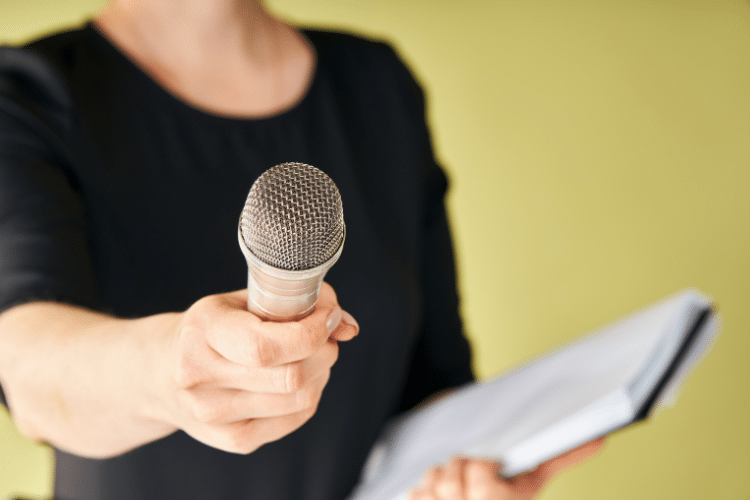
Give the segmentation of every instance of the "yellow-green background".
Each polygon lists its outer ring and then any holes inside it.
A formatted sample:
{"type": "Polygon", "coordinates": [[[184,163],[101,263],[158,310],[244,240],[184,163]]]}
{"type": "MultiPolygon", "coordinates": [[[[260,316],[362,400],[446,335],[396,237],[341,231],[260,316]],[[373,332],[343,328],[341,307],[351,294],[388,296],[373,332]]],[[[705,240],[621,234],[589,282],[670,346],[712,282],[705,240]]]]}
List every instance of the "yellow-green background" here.
{"type": "MultiPolygon", "coordinates": [[[[453,181],[449,204],[457,244],[464,317],[476,351],[476,368],[481,377],[502,371],[562,342],[682,288],[697,287],[716,299],[722,314],[723,333],[712,352],[688,382],[676,407],[659,413],[658,419],[612,436],[601,456],[559,478],[541,495],[543,499],[574,500],[598,499],[750,500],[750,286],[750,2],[734,0],[272,0],[271,5],[290,19],[304,23],[353,29],[393,41],[426,87],[437,153],[453,181]]],[[[101,5],[101,0],[0,0],[0,41],[16,42],[83,19],[101,5]]],[[[14,491],[41,496],[49,493],[51,476],[50,451],[20,438],[0,412],[0,497],[14,491]]]]}

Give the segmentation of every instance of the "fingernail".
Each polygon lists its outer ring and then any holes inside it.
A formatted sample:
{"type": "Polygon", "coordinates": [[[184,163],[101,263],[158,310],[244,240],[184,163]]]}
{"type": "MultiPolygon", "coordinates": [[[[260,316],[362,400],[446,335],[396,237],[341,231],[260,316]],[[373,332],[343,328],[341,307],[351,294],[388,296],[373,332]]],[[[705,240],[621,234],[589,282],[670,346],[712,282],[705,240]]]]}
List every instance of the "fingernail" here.
{"type": "Polygon", "coordinates": [[[329,315],[326,321],[326,326],[329,334],[333,333],[333,332],[338,326],[342,319],[343,313],[342,309],[340,307],[336,307],[329,315]]]}
{"type": "Polygon", "coordinates": [[[345,311],[342,311],[343,315],[343,319],[346,323],[359,329],[359,326],[357,322],[351,314],[345,311]]]}

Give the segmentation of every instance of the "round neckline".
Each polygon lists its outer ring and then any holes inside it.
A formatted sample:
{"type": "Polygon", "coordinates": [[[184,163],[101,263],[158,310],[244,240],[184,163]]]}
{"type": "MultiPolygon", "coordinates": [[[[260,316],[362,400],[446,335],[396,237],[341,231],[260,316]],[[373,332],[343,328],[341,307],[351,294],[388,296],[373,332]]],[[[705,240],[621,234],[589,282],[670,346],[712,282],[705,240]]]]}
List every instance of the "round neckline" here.
{"type": "Polygon", "coordinates": [[[305,107],[305,103],[309,101],[314,89],[317,85],[319,73],[319,49],[315,42],[314,37],[310,37],[310,30],[298,28],[300,32],[313,51],[313,68],[305,88],[297,100],[290,105],[275,113],[264,115],[237,115],[220,113],[204,108],[181,97],[163,85],[103,33],[91,19],[84,25],[98,39],[121,59],[141,79],[147,81],[149,85],[154,87],[171,102],[181,108],[201,117],[215,121],[241,123],[263,123],[282,119],[305,107]]]}

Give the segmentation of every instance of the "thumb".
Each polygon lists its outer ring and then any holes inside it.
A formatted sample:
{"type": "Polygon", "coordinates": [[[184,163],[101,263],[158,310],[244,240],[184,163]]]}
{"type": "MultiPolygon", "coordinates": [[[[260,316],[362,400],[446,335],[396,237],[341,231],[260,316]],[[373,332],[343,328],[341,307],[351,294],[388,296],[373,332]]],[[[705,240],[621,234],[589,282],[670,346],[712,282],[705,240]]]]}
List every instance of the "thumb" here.
{"type": "Polygon", "coordinates": [[[335,341],[347,341],[353,339],[359,332],[359,325],[352,315],[339,307],[337,307],[332,311],[327,320],[327,326],[331,336],[329,338],[335,341]]]}

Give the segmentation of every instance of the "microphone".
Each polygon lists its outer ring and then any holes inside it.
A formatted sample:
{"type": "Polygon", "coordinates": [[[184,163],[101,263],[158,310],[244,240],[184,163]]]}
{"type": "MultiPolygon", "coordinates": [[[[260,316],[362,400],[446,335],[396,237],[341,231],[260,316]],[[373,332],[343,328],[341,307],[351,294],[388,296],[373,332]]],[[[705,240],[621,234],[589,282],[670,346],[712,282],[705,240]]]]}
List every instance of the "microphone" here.
{"type": "Polygon", "coordinates": [[[239,243],[248,265],[248,310],[265,319],[281,321],[302,318],[313,310],[325,274],[341,255],[345,236],[342,202],[338,188],[326,174],[313,166],[301,163],[283,163],[267,170],[253,183],[239,221],[238,234],[239,243]]]}

